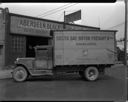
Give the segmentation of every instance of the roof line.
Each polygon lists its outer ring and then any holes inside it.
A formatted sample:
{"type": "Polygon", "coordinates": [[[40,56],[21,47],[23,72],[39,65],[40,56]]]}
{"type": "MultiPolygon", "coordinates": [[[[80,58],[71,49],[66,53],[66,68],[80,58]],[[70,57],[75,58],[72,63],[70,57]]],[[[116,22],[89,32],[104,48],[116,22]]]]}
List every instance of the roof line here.
{"type": "MultiPolygon", "coordinates": [[[[118,32],[118,30],[72,30],[75,31],[90,31],[94,32],[96,31],[99,32],[97,31],[104,32],[118,32]]],[[[73,31],[71,30],[60,30],[63,31],[73,31]]],[[[54,31],[61,31],[59,30],[51,30],[54,31]]]]}
{"type": "MultiPolygon", "coordinates": [[[[65,24],[63,23],[65,22],[63,22],[52,20],[45,19],[36,17],[28,16],[20,14],[10,13],[8,13],[12,16],[18,16],[25,17],[38,20],[42,20],[56,23],[65,24]]],[[[87,26],[82,25],[74,24],[65,23],[66,25],[72,25],[76,26],[83,27],[91,28],[100,29],[99,27],[87,26]]]]}

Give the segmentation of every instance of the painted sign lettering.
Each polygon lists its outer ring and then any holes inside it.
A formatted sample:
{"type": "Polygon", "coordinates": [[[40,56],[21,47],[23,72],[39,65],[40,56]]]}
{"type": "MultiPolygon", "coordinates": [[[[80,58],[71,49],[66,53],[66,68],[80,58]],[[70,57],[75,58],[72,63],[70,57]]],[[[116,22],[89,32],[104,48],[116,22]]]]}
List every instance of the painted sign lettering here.
{"type": "Polygon", "coordinates": [[[56,40],[82,40],[80,41],[85,40],[97,40],[95,41],[102,40],[109,40],[114,38],[107,36],[56,36],[56,40]]]}
{"type": "MultiPolygon", "coordinates": [[[[18,16],[11,16],[11,22],[10,29],[11,33],[19,34],[32,35],[47,36],[49,36],[48,32],[49,33],[47,30],[62,30],[63,28],[63,24],[55,22],[43,20],[40,20],[26,17],[18,16]]],[[[78,26],[76,25],[68,25],[67,23],[66,28],[68,30],[74,30],[72,29],[77,30],[88,30],[92,29],[90,30],[95,30],[95,28],[91,28],[90,26],[90,28],[78,26]]]]}
{"type": "Polygon", "coordinates": [[[18,26],[29,28],[38,29],[62,29],[62,27],[59,27],[62,25],[56,25],[58,24],[55,25],[52,23],[40,22],[42,21],[28,19],[23,19],[19,20],[18,26]]]}
{"type": "Polygon", "coordinates": [[[114,32],[112,35],[112,32],[96,31],[64,31],[59,33],[57,33],[59,32],[55,33],[55,44],[56,46],[54,47],[58,48],[62,48],[63,45],[65,49],[78,48],[78,49],[81,48],[79,49],[84,48],[95,48],[93,47],[99,48],[103,47],[108,46],[109,48],[109,44],[114,43],[114,32]],[[107,45],[106,44],[107,42],[107,45]]]}
{"type": "Polygon", "coordinates": [[[63,27],[63,25],[57,23],[40,20],[37,20],[23,17],[11,16],[11,25],[10,27],[11,33],[21,34],[30,35],[48,36],[50,35],[50,31],[51,29],[54,30],[61,30],[63,27]]]}

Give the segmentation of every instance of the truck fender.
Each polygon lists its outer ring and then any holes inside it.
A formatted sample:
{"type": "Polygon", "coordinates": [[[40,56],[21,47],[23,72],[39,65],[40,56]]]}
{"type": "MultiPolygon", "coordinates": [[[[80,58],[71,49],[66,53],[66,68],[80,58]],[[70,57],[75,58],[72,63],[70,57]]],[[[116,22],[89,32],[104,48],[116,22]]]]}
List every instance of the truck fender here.
{"type": "Polygon", "coordinates": [[[24,68],[28,73],[29,75],[30,73],[30,72],[25,65],[21,64],[16,64],[15,69],[18,65],[19,66],[25,67],[24,68]]]}

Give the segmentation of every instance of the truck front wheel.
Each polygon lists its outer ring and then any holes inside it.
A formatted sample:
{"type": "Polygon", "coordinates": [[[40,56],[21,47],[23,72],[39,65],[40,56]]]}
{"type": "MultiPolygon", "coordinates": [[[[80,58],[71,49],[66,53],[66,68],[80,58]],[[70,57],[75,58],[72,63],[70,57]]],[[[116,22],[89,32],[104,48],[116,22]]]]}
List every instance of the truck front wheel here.
{"type": "Polygon", "coordinates": [[[95,67],[87,67],[84,71],[84,78],[89,81],[93,81],[97,80],[99,76],[99,72],[97,68],[95,67]]]}
{"type": "Polygon", "coordinates": [[[17,66],[14,70],[12,74],[14,80],[18,82],[22,82],[26,80],[28,76],[28,74],[25,68],[21,66],[17,66]]]}

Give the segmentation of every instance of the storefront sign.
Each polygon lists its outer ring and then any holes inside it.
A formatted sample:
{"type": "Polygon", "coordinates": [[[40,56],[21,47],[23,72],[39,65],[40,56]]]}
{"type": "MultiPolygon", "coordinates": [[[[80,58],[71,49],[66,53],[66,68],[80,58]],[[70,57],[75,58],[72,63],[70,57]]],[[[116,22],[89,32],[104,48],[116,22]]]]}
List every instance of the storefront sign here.
{"type": "Polygon", "coordinates": [[[21,34],[34,35],[45,36],[49,36],[50,33],[48,32],[51,30],[59,30],[63,29],[63,25],[62,24],[58,24],[56,23],[50,22],[39,20],[32,19],[28,18],[21,17],[11,16],[11,29],[10,27],[11,33],[21,34]]]}
{"type": "MultiPolygon", "coordinates": [[[[50,30],[63,30],[63,26],[64,26],[63,24],[49,21],[41,20],[34,19],[25,17],[15,16],[11,16],[11,22],[10,29],[11,33],[18,34],[32,35],[41,36],[49,36],[50,32],[50,30]]],[[[66,24],[66,29],[69,30],[96,30],[95,28],[81,27],[82,26],[72,25],[66,24]]]]}

